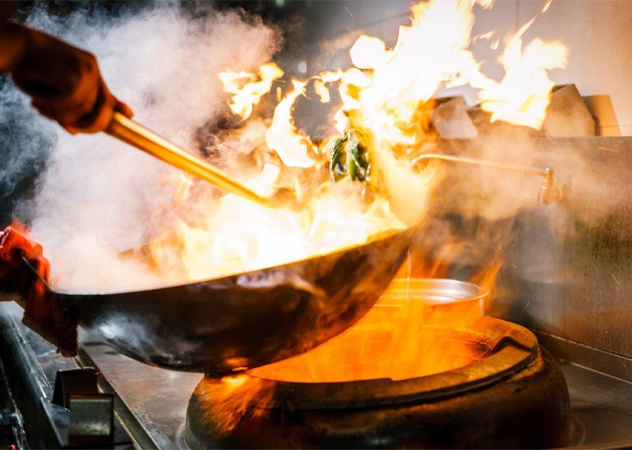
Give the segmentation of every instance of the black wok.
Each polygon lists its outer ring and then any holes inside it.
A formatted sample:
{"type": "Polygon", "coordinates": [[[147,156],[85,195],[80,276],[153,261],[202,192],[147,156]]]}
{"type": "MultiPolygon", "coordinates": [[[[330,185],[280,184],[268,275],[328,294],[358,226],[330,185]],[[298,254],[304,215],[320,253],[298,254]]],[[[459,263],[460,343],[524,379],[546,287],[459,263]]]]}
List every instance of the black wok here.
{"type": "Polygon", "coordinates": [[[284,265],[197,283],[143,291],[112,293],[89,293],[53,292],[57,304],[78,318],[80,324],[95,336],[129,357],[148,364],[181,371],[202,372],[216,376],[271,363],[307,351],[349,328],[371,308],[389,284],[404,260],[415,229],[407,229],[353,248],[284,265]]]}

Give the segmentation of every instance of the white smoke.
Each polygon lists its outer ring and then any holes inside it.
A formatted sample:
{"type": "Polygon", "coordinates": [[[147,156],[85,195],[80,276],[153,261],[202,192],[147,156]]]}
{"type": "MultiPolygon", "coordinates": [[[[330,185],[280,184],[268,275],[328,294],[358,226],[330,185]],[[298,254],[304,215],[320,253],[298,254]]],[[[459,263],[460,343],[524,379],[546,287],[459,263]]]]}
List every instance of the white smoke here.
{"type": "MultiPolygon", "coordinates": [[[[187,19],[177,6],[164,5],[144,12],[126,16],[115,21],[88,17],[78,12],[59,22],[43,12],[35,12],[29,19],[31,25],[55,35],[95,54],[106,82],[115,96],[129,104],[135,112],[135,119],[181,145],[195,148],[195,131],[218,116],[227,100],[217,75],[221,71],[252,70],[269,60],[280,44],[277,32],[259,21],[234,12],[215,12],[203,18],[187,19]]],[[[147,236],[161,229],[161,224],[169,221],[170,209],[175,193],[174,178],[180,176],[178,171],[104,134],[72,136],[55,126],[58,140],[51,152],[46,169],[39,180],[35,199],[28,207],[33,236],[43,246],[52,266],[54,284],[59,287],[69,286],[79,289],[112,284],[120,288],[154,283],[153,276],[146,269],[118,259],[117,253],[147,244],[147,236]]],[[[44,119],[38,118],[32,124],[36,129],[44,119]]]]}

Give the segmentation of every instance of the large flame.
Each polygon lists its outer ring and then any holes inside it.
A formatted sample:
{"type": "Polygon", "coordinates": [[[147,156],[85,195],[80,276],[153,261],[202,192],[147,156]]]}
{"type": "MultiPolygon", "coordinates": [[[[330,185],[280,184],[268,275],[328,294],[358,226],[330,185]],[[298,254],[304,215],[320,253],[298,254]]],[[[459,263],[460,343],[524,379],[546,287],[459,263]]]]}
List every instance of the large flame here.
{"type": "MultiPolygon", "coordinates": [[[[354,326],[323,344],[301,355],[219,380],[204,380],[195,390],[214,432],[219,435],[232,430],[242,422],[264,416],[274,400],[276,381],[307,383],[343,382],[376,379],[402,380],[432,375],[460,368],[486,357],[490,351],[483,346],[459,337],[459,333],[446,333],[446,329],[456,330],[469,328],[482,314],[482,298],[473,298],[466,301],[450,303],[437,303],[417,288],[420,278],[441,277],[448,261],[458,255],[462,249],[457,245],[433,261],[426,262],[414,257],[413,270],[404,270],[401,278],[395,280],[373,308],[354,326]]],[[[489,291],[503,258],[497,254],[474,279],[482,282],[481,292],[489,291]]]]}
{"type": "MultiPolygon", "coordinates": [[[[266,210],[233,196],[225,196],[210,209],[205,207],[194,225],[181,223],[176,234],[157,246],[160,259],[168,246],[176,247],[188,270],[186,276],[197,278],[235,272],[281,263],[367,241],[374,233],[415,223],[423,216],[432,186],[437,180],[437,166],[429,166],[420,175],[411,170],[408,158],[432,137],[431,116],[433,97],[440,88],[469,84],[478,89],[482,109],[491,113],[493,119],[536,128],[542,126],[553,85],[547,71],[565,65],[566,49],[560,44],[535,40],[523,47],[522,37],[530,22],[514,35],[506,37],[501,59],[506,75],[498,82],[481,73],[480,64],[469,49],[476,4],[489,9],[493,0],[437,0],[413,5],[411,25],[401,27],[396,45],[392,49],[376,37],[360,36],[351,49],[352,68],[319,74],[308,80],[293,80],[274,111],[272,120],[254,118],[265,124],[263,138],[267,163],[250,182],[253,189],[267,194],[279,186],[290,187],[311,199],[305,211],[266,210]],[[338,183],[320,175],[335,147],[314,143],[297,126],[293,116],[297,100],[305,96],[310,83],[322,104],[333,102],[330,90],[337,89],[340,105],[333,119],[340,138],[352,136],[369,154],[371,171],[367,182],[352,181],[349,176],[338,183]]],[[[413,267],[405,266],[393,286],[363,319],[344,333],[305,354],[223,380],[202,383],[199,394],[208,396],[208,412],[220,432],[230,430],[251,413],[259,414],[272,398],[273,380],[323,382],[383,378],[396,380],[435,374],[469,364],[483,356],[471,346],[456,340],[442,340],[432,333],[433,326],[463,327],[480,314],[480,305],[458,304],[435,308],[411,295],[409,277],[443,277],[447,270],[444,260],[459,253],[462,243],[446,246],[433,262],[417,259],[413,267]]],[[[235,90],[234,79],[261,83],[262,74],[224,75],[234,112],[251,111],[235,104],[256,105],[261,98],[259,90],[246,84],[235,90]]],[[[503,260],[498,254],[473,280],[490,290],[503,260]]],[[[488,33],[481,38],[492,41],[493,33],[488,33]]],[[[500,39],[489,43],[494,50],[500,39]]],[[[543,5],[542,13],[549,7],[550,0],[543,5]]]]}
{"type": "Polygon", "coordinates": [[[253,74],[242,72],[237,73],[229,72],[220,73],[219,76],[224,85],[226,92],[233,94],[232,100],[229,104],[232,112],[242,117],[242,119],[248,119],[252,113],[254,105],[255,107],[264,95],[270,92],[273,82],[277,79],[283,76],[284,73],[276,64],[270,63],[260,67],[258,77],[253,74]]]}
{"type": "Polygon", "coordinates": [[[431,121],[434,95],[442,88],[468,84],[478,89],[482,109],[491,113],[491,121],[500,120],[537,128],[542,125],[553,84],[548,77],[548,70],[565,66],[566,50],[560,43],[547,43],[537,39],[523,47],[522,38],[531,21],[515,34],[506,38],[501,60],[506,73],[501,81],[492,80],[480,71],[480,64],[469,49],[476,5],[492,7],[491,0],[437,0],[413,5],[411,25],[400,27],[396,45],[390,49],[378,38],[361,35],[350,50],[353,67],[332,72],[323,72],[304,80],[294,79],[275,88],[274,84],[284,73],[273,63],[263,65],[256,73],[226,72],[219,75],[229,95],[230,110],[245,121],[241,128],[222,134],[224,148],[239,149],[240,159],[229,163],[232,174],[263,196],[272,195],[279,188],[290,190],[307,202],[302,211],[263,208],[231,195],[219,198],[206,187],[196,186],[187,177],[181,180],[173,206],[184,210],[169,232],[155,239],[149,247],[153,265],[169,280],[198,280],[282,264],[365,242],[375,234],[412,225],[423,218],[431,189],[439,178],[437,166],[430,164],[421,174],[412,170],[410,159],[432,136],[431,121]],[[329,159],[333,157],[333,144],[312,141],[309,135],[298,126],[294,116],[298,99],[306,98],[309,84],[322,104],[333,104],[330,90],[337,89],[338,109],[334,116],[335,128],[340,134],[333,139],[349,139],[357,144],[355,151],[365,150],[367,165],[364,181],[355,181],[349,176],[335,182],[328,175],[329,159]],[[279,96],[277,105],[268,118],[253,112],[264,96],[273,91],[279,96]]]}
{"type": "Polygon", "coordinates": [[[549,79],[547,71],[558,68],[565,68],[567,60],[567,49],[560,43],[547,43],[539,39],[534,39],[523,51],[521,36],[532,22],[531,20],[526,26],[508,40],[501,61],[506,71],[504,78],[498,83],[490,81],[483,83],[484,87],[479,93],[482,109],[492,114],[491,121],[501,120],[510,123],[527,126],[536,129],[540,129],[544,122],[554,83],[549,79]]]}

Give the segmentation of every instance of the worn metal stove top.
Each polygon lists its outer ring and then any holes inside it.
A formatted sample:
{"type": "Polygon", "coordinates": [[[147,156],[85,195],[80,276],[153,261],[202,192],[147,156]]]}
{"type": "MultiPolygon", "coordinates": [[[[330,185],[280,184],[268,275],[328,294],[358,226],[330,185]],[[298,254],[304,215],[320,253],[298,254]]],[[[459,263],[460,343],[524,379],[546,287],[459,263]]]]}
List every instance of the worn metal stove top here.
{"type": "MultiPolygon", "coordinates": [[[[105,345],[94,341],[87,336],[82,336],[82,354],[76,361],[56,356],[54,348],[21,324],[21,311],[15,304],[0,304],[0,354],[5,366],[5,372],[29,434],[30,447],[42,447],[46,440],[32,429],[38,428],[41,435],[45,429],[39,397],[51,398],[55,371],[93,364],[101,373],[100,386],[103,391],[115,393],[116,418],[129,433],[130,441],[142,448],[172,448],[180,446],[179,435],[185,421],[186,408],[193,390],[202,378],[201,374],[180,373],[156,368],[139,363],[119,354],[105,345]]],[[[572,446],[576,448],[623,448],[632,446],[632,384],[570,363],[560,362],[570,391],[575,431],[572,446]]]]}

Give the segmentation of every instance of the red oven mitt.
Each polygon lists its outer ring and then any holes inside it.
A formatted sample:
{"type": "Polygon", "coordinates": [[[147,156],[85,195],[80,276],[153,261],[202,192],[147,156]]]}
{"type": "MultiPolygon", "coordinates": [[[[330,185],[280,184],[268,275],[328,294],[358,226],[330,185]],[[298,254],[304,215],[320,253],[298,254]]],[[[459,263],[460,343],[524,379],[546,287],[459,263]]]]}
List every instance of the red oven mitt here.
{"type": "Polygon", "coordinates": [[[52,343],[56,345],[64,356],[75,356],[77,349],[77,320],[58,308],[51,293],[44,281],[48,281],[50,270],[50,263],[43,255],[42,247],[28,238],[28,231],[25,226],[19,223],[15,223],[0,233],[0,290],[19,293],[25,301],[23,323],[52,343]],[[25,258],[39,276],[35,275],[26,265],[25,258]]]}

